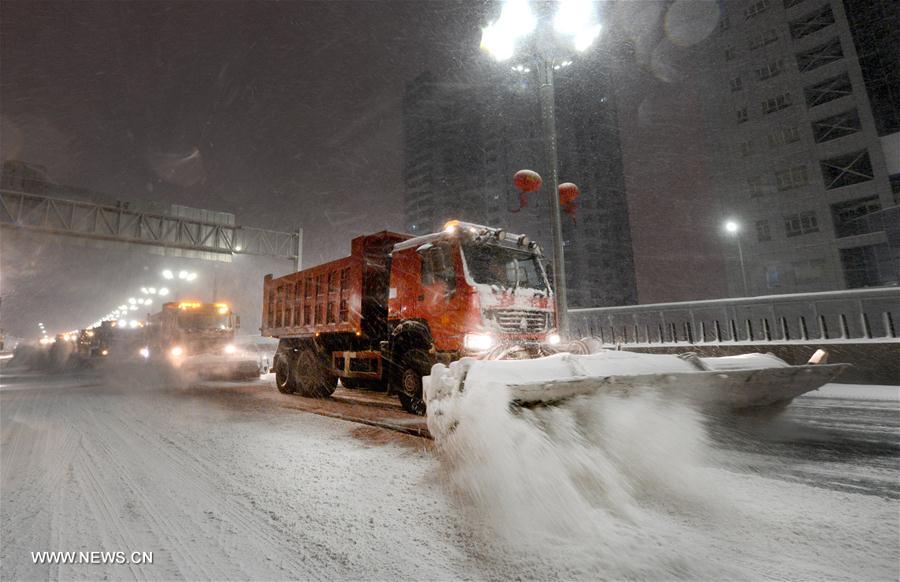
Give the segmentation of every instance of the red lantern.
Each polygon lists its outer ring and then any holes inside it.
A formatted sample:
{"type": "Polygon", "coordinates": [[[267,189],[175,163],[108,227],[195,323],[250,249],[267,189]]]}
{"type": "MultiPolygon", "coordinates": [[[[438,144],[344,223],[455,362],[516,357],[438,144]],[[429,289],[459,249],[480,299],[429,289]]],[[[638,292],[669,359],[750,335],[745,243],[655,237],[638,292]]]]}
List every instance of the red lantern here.
{"type": "Polygon", "coordinates": [[[579,187],[572,183],[567,182],[559,185],[559,200],[562,211],[571,217],[574,223],[576,223],[576,218],[575,214],[577,209],[577,205],[576,201],[580,193],[579,187]]]}
{"type": "Polygon", "coordinates": [[[559,194],[560,204],[563,206],[567,206],[573,204],[580,194],[580,190],[575,184],[568,182],[559,185],[559,194]]]}
{"type": "Polygon", "coordinates": [[[524,193],[536,192],[541,186],[542,180],[539,174],[531,170],[519,170],[514,176],[514,183],[517,189],[524,193]]]}
{"type": "Polygon", "coordinates": [[[528,205],[528,193],[537,191],[541,186],[542,180],[539,174],[531,170],[520,170],[514,176],[514,183],[516,188],[520,190],[519,199],[519,208],[509,211],[514,213],[518,212],[528,205]]]}

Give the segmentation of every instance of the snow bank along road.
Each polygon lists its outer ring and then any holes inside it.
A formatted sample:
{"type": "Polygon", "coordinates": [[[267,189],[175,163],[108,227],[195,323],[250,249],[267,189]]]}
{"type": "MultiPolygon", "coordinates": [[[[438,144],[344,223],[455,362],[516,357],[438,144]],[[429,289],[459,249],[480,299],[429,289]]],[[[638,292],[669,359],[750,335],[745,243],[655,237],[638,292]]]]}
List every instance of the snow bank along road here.
{"type": "Polygon", "coordinates": [[[897,401],[800,398],[782,420],[761,429],[749,423],[711,430],[694,414],[658,402],[584,401],[577,408],[510,414],[483,402],[485,422],[460,423],[453,440],[436,442],[292,409],[296,397],[278,395],[268,381],[255,384],[213,383],[181,389],[130,374],[39,377],[6,369],[0,382],[0,577],[4,579],[452,579],[456,578],[619,579],[897,579],[900,574],[900,485],[900,406],[897,401]],[[153,564],[34,565],[31,551],[152,551],[153,564]]]}

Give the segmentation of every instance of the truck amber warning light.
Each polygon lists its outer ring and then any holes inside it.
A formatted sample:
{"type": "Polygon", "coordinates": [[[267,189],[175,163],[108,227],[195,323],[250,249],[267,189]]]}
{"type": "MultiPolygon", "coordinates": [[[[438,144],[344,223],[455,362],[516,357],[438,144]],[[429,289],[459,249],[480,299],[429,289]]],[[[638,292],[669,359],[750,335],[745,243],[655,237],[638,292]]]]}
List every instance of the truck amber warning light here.
{"type": "Polygon", "coordinates": [[[197,301],[183,301],[178,303],[178,308],[183,310],[188,309],[196,309],[202,307],[202,303],[197,301]]]}

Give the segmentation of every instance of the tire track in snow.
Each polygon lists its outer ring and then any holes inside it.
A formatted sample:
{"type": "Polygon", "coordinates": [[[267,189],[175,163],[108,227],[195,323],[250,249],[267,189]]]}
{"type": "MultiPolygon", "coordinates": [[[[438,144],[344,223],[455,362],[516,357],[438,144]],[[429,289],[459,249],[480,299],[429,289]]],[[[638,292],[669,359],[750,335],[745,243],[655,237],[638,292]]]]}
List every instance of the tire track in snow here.
{"type": "MultiPolygon", "coordinates": [[[[165,484],[178,483],[168,500],[175,502],[183,498],[182,514],[187,519],[175,519],[175,510],[168,513],[155,510],[151,499],[144,494],[143,499],[148,514],[156,523],[155,531],[175,533],[174,538],[166,542],[171,547],[190,547],[198,529],[198,521],[188,518],[183,511],[188,506],[196,507],[196,499],[217,499],[216,509],[222,517],[216,518],[206,514],[200,521],[214,519],[226,526],[239,524],[245,528],[232,544],[232,550],[248,551],[244,545],[248,539],[260,544],[259,551],[269,556],[274,565],[276,557],[282,563],[280,576],[284,576],[284,567],[294,576],[317,578],[317,572],[327,567],[333,569],[335,564],[323,562],[320,567],[312,570],[295,557],[297,548],[289,544],[284,536],[275,535],[272,530],[277,528],[270,520],[260,518],[260,513],[240,503],[236,496],[228,496],[223,504],[222,492],[200,484],[228,483],[221,476],[221,468],[190,452],[190,447],[181,446],[172,439],[179,436],[175,431],[149,432],[145,424],[138,422],[138,415],[127,419],[121,416],[103,413],[94,415],[104,426],[101,434],[115,437],[114,442],[125,451],[142,451],[143,466],[159,468],[154,475],[153,487],[162,490],[165,484]]],[[[241,564],[232,561],[227,567],[216,572],[184,573],[190,578],[219,579],[229,577],[242,568],[241,564]]],[[[222,539],[217,539],[209,529],[199,531],[221,547],[222,539]]],[[[209,556],[189,556],[186,563],[210,561],[209,556]]],[[[130,473],[129,468],[120,462],[117,455],[112,457],[122,473],[130,473]]],[[[225,557],[224,561],[229,562],[232,552],[221,552],[225,557]]],[[[218,556],[215,561],[217,567],[224,559],[218,556]]],[[[328,548],[323,546],[318,549],[327,554],[328,548]]],[[[253,573],[245,572],[245,577],[253,577],[253,573]]]]}

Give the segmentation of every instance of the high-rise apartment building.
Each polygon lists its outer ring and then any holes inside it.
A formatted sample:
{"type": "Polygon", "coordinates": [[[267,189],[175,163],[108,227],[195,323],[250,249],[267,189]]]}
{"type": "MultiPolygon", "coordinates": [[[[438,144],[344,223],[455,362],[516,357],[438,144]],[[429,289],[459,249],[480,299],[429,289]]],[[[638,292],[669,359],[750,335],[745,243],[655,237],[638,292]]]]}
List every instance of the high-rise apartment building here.
{"type": "Polygon", "coordinates": [[[897,3],[865,0],[726,0],[721,5],[720,31],[707,44],[707,59],[699,68],[709,135],[713,190],[718,193],[723,211],[741,223],[740,239],[743,261],[739,257],[736,239],[728,256],[728,283],[731,296],[812,291],[898,284],[900,280],[900,249],[890,242],[889,208],[898,204],[898,195],[891,187],[892,155],[884,140],[898,130],[897,3]]]}
{"type": "MultiPolygon", "coordinates": [[[[547,177],[539,103],[534,81],[527,76],[488,80],[439,80],[426,72],[408,86],[404,100],[404,139],[405,227],[412,234],[433,231],[452,218],[503,227],[511,231],[526,233],[540,243],[550,256],[551,234],[547,187],[528,196],[527,205],[522,207],[511,178],[519,169],[530,168],[547,177]]],[[[636,299],[630,232],[622,175],[617,123],[612,99],[607,99],[601,79],[579,79],[574,75],[560,74],[557,87],[558,145],[560,180],[576,183],[582,192],[574,216],[562,215],[570,306],[576,307],[632,304],[636,299]]]]}

